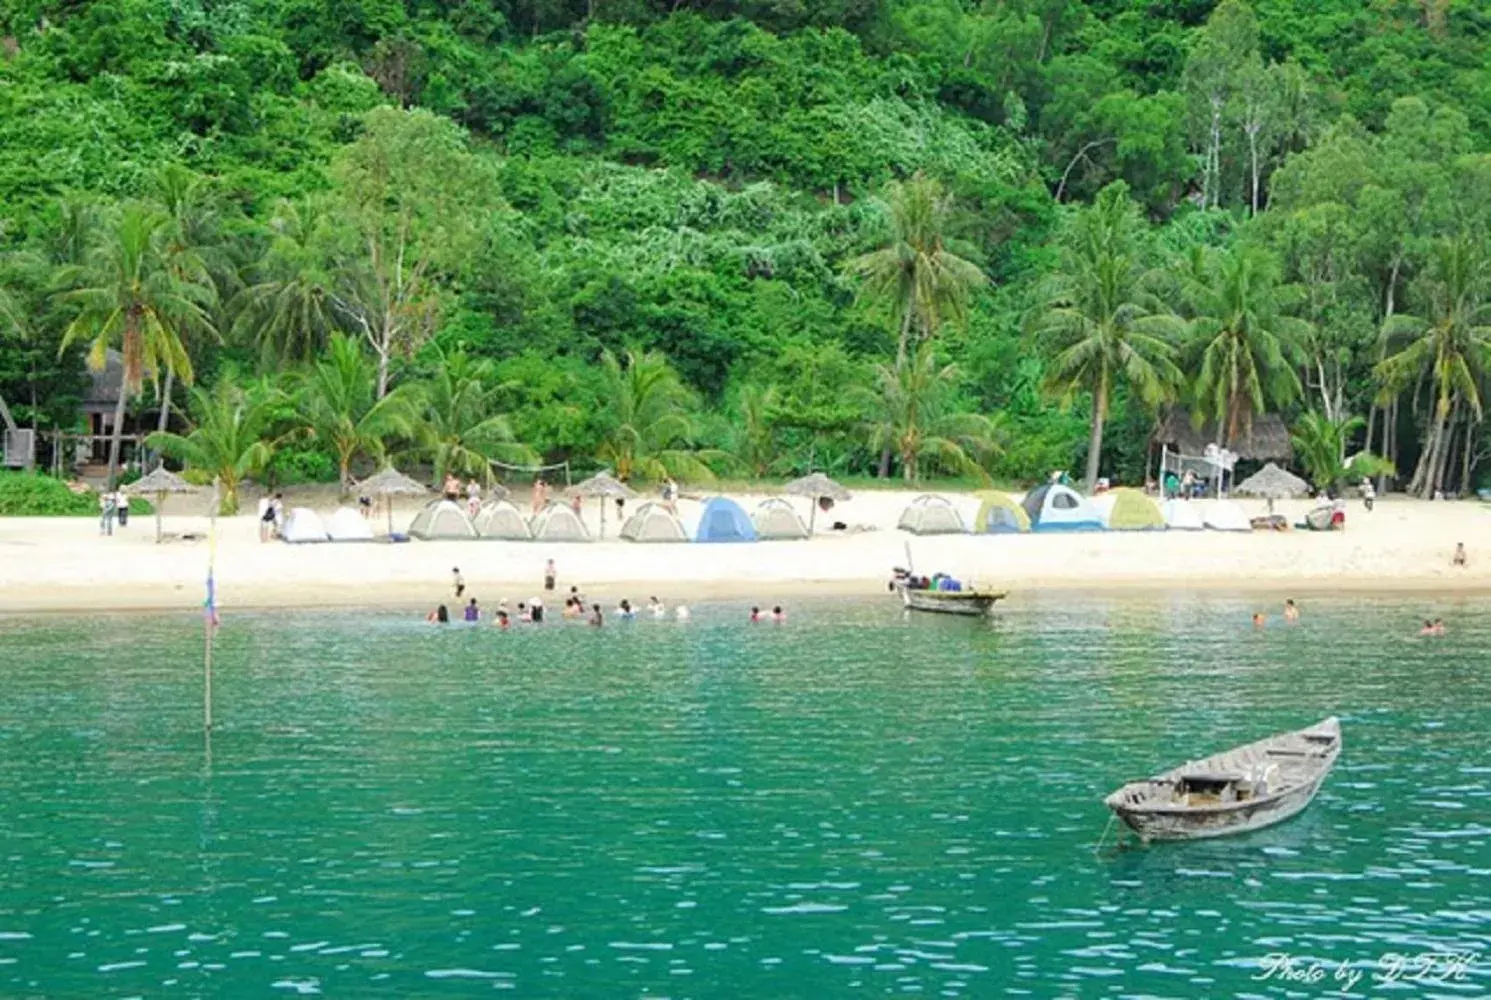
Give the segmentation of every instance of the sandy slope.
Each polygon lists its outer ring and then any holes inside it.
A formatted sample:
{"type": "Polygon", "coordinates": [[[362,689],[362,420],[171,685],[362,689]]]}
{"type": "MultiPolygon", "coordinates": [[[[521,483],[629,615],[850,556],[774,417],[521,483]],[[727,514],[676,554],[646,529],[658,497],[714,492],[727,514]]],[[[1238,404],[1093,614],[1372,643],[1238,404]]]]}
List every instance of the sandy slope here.
{"type": "MultiPolygon", "coordinates": [[[[919,572],[940,569],[1013,592],[1076,588],[1205,588],[1263,590],[1283,596],[1320,590],[1491,589],[1491,504],[1384,500],[1371,515],[1353,502],[1346,533],[1138,533],[912,538],[893,528],[911,493],[866,492],[835,510],[834,517],[877,530],[755,545],[636,545],[613,541],[568,545],[496,542],[314,545],[261,544],[251,515],[220,520],[217,571],[222,607],[392,604],[424,607],[448,598],[451,568],[460,565],[472,594],[488,605],[500,597],[523,600],[538,592],[545,559],[556,559],[563,590],[574,584],[591,593],[643,601],[654,593],[670,603],[736,595],[769,602],[780,595],[882,593],[891,566],[905,563],[908,540],[919,572]],[[1450,567],[1455,542],[1466,541],[1472,562],[1466,570],[1450,567]]],[[[208,548],[203,541],[154,544],[154,521],[136,517],[126,530],[104,539],[89,519],[0,519],[0,611],[191,608],[201,603],[208,548]]],[[[166,503],[167,531],[206,530],[200,498],[179,498],[166,503]]],[[[1279,504],[1279,510],[1297,520],[1309,503],[1279,504]]],[[[959,502],[970,521],[977,501],[961,496],[959,502]]],[[[1249,514],[1263,512],[1262,502],[1243,502],[1249,514]]],[[[396,515],[396,524],[407,525],[413,506],[396,515]]],[[[586,517],[594,528],[596,503],[589,503],[586,517]]],[[[737,497],[750,509],[760,497],[737,497]]]]}

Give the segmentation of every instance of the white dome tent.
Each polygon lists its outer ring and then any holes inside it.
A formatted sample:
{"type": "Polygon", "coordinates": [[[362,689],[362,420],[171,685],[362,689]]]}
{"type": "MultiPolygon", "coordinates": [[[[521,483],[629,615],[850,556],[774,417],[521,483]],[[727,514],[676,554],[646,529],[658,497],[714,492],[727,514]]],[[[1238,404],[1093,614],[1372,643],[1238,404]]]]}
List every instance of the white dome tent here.
{"type": "Polygon", "coordinates": [[[1172,498],[1163,503],[1162,512],[1167,528],[1171,530],[1189,530],[1198,531],[1203,530],[1205,526],[1200,503],[1193,501],[1186,501],[1172,498]]]}
{"type": "Polygon", "coordinates": [[[465,507],[457,502],[442,499],[430,502],[418,513],[410,524],[409,533],[411,537],[427,541],[446,540],[470,540],[478,537],[476,529],[465,507]]]}
{"type": "Polygon", "coordinates": [[[642,543],[688,542],[688,536],[681,521],[664,506],[658,503],[648,502],[639,506],[626,520],[620,530],[619,537],[624,540],[642,543]]]}
{"type": "Polygon", "coordinates": [[[348,507],[342,507],[324,520],[324,526],[330,541],[339,542],[371,541],[375,538],[370,522],[355,509],[348,507]]]}
{"type": "Polygon", "coordinates": [[[490,500],[480,508],[473,524],[480,538],[487,539],[516,540],[530,540],[532,536],[528,525],[516,507],[507,500],[490,500]]]}
{"type": "Polygon", "coordinates": [[[918,497],[907,506],[900,517],[897,528],[917,535],[954,534],[967,534],[967,527],[954,505],[945,497],[929,494],[918,497]]]}
{"type": "Polygon", "coordinates": [[[295,544],[320,543],[330,541],[330,536],[323,521],[316,512],[308,508],[300,507],[293,509],[286,518],[280,532],[280,538],[287,543],[295,544]]]}
{"type": "Polygon", "coordinates": [[[529,529],[534,540],[566,542],[587,542],[591,540],[591,535],[577,514],[568,506],[551,503],[529,520],[529,529]]]}
{"type": "Polygon", "coordinates": [[[760,503],[751,516],[759,539],[767,540],[797,540],[809,538],[809,530],[800,517],[788,502],[779,498],[770,498],[760,503]]]}

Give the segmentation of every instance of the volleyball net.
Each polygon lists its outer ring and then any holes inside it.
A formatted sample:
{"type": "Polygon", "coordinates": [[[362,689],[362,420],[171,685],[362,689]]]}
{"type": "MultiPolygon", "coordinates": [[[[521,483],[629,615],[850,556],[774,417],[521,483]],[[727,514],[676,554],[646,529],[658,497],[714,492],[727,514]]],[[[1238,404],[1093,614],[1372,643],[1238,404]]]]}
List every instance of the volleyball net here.
{"type": "Polygon", "coordinates": [[[532,465],[521,465],[505,463],[495,459],[488,459],[489,465],[498,471],[495,476],[499,479],[509,478],[502,473],[510,473],[512,478],[525,478],[542,477],[549,481],[554,470],[562,470],[565,488],[573,485],[570,463],[567,461],[555,463],[532,465]]]}

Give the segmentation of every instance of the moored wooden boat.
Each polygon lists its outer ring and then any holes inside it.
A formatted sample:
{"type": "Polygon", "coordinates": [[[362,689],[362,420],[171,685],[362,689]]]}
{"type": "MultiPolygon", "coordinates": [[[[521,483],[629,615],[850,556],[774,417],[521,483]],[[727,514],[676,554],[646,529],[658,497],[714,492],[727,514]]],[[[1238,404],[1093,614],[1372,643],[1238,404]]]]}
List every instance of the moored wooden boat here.
{"type": "Polygon", "coordinates": [[[987,615],[995,603],[1006,595],[1002,592],[995,592],[974,590],[952,591],[943,591],[927,589],[916,589],[902,585],[897,588],[902,596],[904,606],[911,610],[972,616],[987,615]]]}
{"type": "Polygon", "coordinates": [[[1264,828],[1294,816],[1310,803],[1337,760],[1342,742],[1339,720],[1332,716],[1304,729],[1280,734],[1193,762],[1148,779],[1127,784],[1106,797],[1105,804],[1144,840],[1184,840],[1217,837],[1264,828]]]}

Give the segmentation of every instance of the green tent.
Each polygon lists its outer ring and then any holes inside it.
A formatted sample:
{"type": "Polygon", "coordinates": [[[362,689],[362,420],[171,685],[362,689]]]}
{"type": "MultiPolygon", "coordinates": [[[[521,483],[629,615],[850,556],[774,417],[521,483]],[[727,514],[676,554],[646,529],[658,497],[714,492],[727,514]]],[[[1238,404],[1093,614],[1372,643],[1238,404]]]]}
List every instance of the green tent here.
{"type": "Polygon", "coordinates": [[[975,519],[975,533],[1021,533],[1030,531],[1029,517],[1021,505],[1008,495],[998,491],[986,491],[978,494],[981,503],[975,519]]]}
{"type": "Polygon", "coordinates": [[[1102,513],[1106,507],[1106,526],[1111,530],[1163,530],[1166,526],[1165,518],[1156,503],[1142,491],[1130,488],[1117,488],[1095,498],[1094,503],[1102,513]]]}

